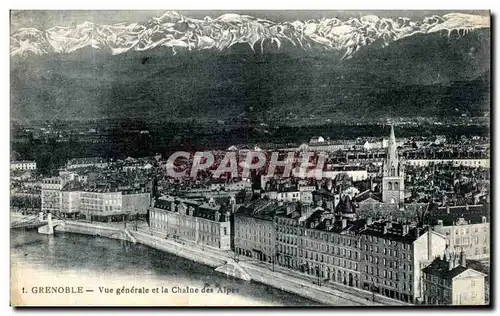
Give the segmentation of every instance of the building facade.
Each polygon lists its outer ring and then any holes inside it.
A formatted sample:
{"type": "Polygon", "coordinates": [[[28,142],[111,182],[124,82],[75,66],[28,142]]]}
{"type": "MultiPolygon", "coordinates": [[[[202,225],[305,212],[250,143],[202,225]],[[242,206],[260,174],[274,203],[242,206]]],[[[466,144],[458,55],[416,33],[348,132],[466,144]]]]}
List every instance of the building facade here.
{"type": "Polygon", "coordinates": [[[485,205],[467,205],[465,206],[450,206],[438,208],[430,214],[430,221],[435,231],[447,237],[447,244],[451,250],[457,252],[464,251],[467,258],[478,260],[490,259],[490,225],[489,206],[485,205]]]}
{"type": "Polygon", "coordinates": [[[42,180],[41,187],[41,206],[42,212],[46,213],[59,214],[61,209],[61,204],[62,196],[61,191],[64,185],[65,185],[65,181],[59,177],[55,177],[51,178],[47,178],[42,180]]]}
{"type": "Polygon", "coordinates": [[[35,170],[37,169],[37,165],[35,161],[12,161],[10,165],[10,169],[13,170],[35,170]]]}
{"type": "Polygon", "coordinates": [[[276,201],[260,200],[250,204],[241,206],[234,215],[234,250],[236,254],[254,258],[263,261],[271,263],[275,262],[276,254],[276,230],[274,226],[274,218],[275,212],[279,207],[276,201]]]}
{"type": "Polygon", "coordinates": [[[361,237],[362,258],[361,269],[362,288],[378,293],[391,298],[411,303],[415,303],[421,299],[421,269],[436,257],[443,254],[446,248],[446,238],[440,234],[420,228],[388,221],[380,221],[371,223],[368,218],[365,228],[360,231],[361,237]]]}
{"type": "Polygon", "coordinates": [[[124,215],[122,208],[122,196],[121,192],[102,189],[92,189],[88,188],[80,192],[80,212],[90,219],[97,217],[107,217],[108,221],[112,221],[112,216],[120,216],[124,215]]]}
{"type": "Polygon", "coordinates": [[[212,203],[200,203],[200,202],[170,197],[162,197],[156,201],[150,211],[149,219],[152,232],[163,237],[183,240],[199,244],[203,247],[208,246],[220,249],[227,250],[231,249],[230,240],[231,240],[230,223],[230,212],[219,205],[212,203]]]}
{"type": "Polygon", "coordinates": [[[465,255],[462,251],[459,256],[453,252],[442,258],[437,258],[430,264],[422,270],[423,296],[423,303],[430,305],[483,305],[486,303],[485,294],[485,274],[470,268],[467,269],[465,255]]]}

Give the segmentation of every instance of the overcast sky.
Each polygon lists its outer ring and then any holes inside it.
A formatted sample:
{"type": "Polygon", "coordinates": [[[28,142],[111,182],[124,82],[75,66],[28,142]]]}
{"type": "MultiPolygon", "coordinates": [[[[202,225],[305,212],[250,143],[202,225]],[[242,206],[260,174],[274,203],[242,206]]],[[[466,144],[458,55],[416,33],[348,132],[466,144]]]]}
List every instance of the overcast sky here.
{"type": "MultiPolygon", "coordinates": [[[[130,10],[108,11],[100,10],[96,11],[84,10],[60,11],[11,11],[11,32],[23,27],[33,27],[41,30],[45,30],[54,26],[69,26],[79,24],[83,22],[88,21],[98,24],[111,24],[123,22],[128,23],[146,21],[153,17],[160,17],[166,10],[157,11],[151,10],[130,10]]],[[[463,12],[475,14],[488,15],[489,11],[431,11],[423,10],[419,11],[405,10],[383,11],[342,11],[324,10],[306,11],[278,10],[243,11],[237,10],[233,11],[229,10],[219,11],[214,10],[200,11],[185,11],[179,10],[178,12],[189,17],[203,19],[206,15],[215,18],[225,13],[236,13],[245,14],[274,21],[305,20],[315,18],[329,18],[336,17],[342,19],[346,19],[352,17],[359,17],[370,14],[374,14],[380,17],[397,17],[420,18],[436,14],[441,15],[452,12],[463,12]]]]}

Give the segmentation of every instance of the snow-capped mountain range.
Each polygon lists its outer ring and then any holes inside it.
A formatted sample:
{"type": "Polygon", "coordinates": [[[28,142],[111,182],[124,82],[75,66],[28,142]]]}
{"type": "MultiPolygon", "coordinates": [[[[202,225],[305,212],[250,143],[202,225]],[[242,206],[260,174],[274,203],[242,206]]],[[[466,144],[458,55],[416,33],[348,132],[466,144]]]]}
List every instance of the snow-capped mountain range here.
{"type": "Polygon", "coordinates": [[[123,23],[108,25],[101,25],[87,22],[71,27],[53,27],[44,31],[34,28],[22,28],[14,31],[11,35],[10,55],[25,58],[34,55],[41,55],[53,53],[68,54],[85,47],[108,51],[115,56],[132,50],[143,51],[159,47],[167,48],[169,53],[175,54],[181,50],[217,50],[221,51],[239,43],[248,44],[252,50],[263,52],[267,44],[279,49],[287,44],[306,50],[316,49],[338,51],[344,60],[352,57],[361,47],[371,45],[385,46],[392,42],[417,34],[427,34],[442,32],[448,36],[454,32],[461,37],[472,30],[491,27],[489,17],[462,13],[451,13],[440,16],[436,15],[417,20],[402,17],[398,18],[380,18],[374,15],[369,15],[359,18],[350,18],[344,21],[334,18],[313,19],[305,21],[275,22],[246,15],[228,13],[215,18],[194,19],[182,15],[174,11],[168,11],[158,19],[154,17],[148,21],[129,24],[123,23]]]}

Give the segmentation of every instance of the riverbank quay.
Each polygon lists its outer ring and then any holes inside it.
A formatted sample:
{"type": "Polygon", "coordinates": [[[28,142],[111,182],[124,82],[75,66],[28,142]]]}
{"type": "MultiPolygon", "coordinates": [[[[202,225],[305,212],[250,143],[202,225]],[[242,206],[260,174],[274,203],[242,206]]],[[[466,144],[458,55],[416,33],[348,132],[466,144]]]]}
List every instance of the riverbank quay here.
{"type": "Polygon", "coordinates": [[[152,233],[145,222],[137,226],[131,224],[129,229],[123,225],[102,223],[90,223],[67,220],[55,227],[55,232],[66,232],[98,236],[140,243],[155,249],[173,254],[186,259],[209,266],[220,272],[232,277],[260,283],[291,293],[316,301],[322,304],[338,306],[403,306],[408,304],[376,295],[373,302],[373,294],[369,292],[351,288],[341,289],[335,288],[336,284],[325,282],[320,285],[313,283],[315,279],[297,272],[278,266],[273,267],[270,265],[251,258],[240,257],[235,262],[234,253],[230,251],[224,251],[207,246],[181,240],[168,239],[164,236],[152,233]]]}
{"type": "Polygon", "coordinates": [[[129,232],[122,228],[123,229],[102,224],[89,223],[74,221],[63,221],[54,227],[54,232],[65,232],[81,234],[95,236],[100,236],[115,239],[127,241],[134,243],[136,243],[136,240],[129,232]]]}

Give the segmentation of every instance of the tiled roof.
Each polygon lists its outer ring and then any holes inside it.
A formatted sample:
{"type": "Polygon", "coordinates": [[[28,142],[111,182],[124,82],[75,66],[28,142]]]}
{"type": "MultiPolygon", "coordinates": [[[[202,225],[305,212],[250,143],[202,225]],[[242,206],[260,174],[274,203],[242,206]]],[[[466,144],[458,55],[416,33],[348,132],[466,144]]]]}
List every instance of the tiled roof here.
{"type": "Polygon", "coordinates": [[[431,225],[437,225],[439,220],[443,221],[443,226],[450,226],[454,224],[459,218],[463,218],[466,221],[472,224],[481,223],[484,216],[489,223],[490,217],[490,211],[488,205],[471,205],[469,206],[461,206],[453,207],[445,208],[447,207],[432,208],[429,212],[428,218],[431,225]]]}
{"type": "Polygon", "coordinates": [[[437,257],[433,262],[422,270],[425,273],[437,276],[440,278],[448,279],[452,279],[456,276],[469,269],[460,265],[455,267],[450,270],[449,267],[449,262],[441,259],[437,257]]]}

